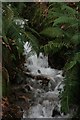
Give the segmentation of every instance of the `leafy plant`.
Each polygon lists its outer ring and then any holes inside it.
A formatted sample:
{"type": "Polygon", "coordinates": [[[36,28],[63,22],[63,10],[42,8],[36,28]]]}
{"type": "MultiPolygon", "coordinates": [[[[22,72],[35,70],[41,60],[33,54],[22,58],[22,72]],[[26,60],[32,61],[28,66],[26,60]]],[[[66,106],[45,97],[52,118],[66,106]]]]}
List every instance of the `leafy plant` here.
{"type": "MultiPolygon", "coordinates": [[[[76,114],[80,107],[80,102],[79,104],[80,99],[79,95],[80,87],[79,75],[78,75],[80,60],[80,40],[79,27],[80,27],[78,23],[79,23],[80,14],[77,10],[77,5],[75,2],[75,9],[72,5],[72,8],[69,4],[65,3],[61,3],[59,6],[59,3],[52,3],[48,11],[49,11],[46,19],[46,22],[48,18],[48,22],[45,24],[51,27],[47,27],[39,33],[50,40],[45,45],[41,46],[41,49],[44,49],[44,52],[47,54],[53,53],[53,54],[62,52],[63,49],[64,51],[63,57],[65,55],[67,56],[67,60],[65,62],[64,68],[63,68],[65,72],[65,79],[64,81],[65,85],[63,93],[61,94],[62,96],[61,105],[62,103],[62,111],[68,113],[66,112],[70,112],[71,109],[75,109],[74,105],[75,106],[77,105],[78,110],[76,110],[76,114]],[[67,50],[66,52],[64,48],[68,49],[67,50]],[[78,105],[76,104],[79,103],[78,105]]],[[[79,111],[77,115],[78,116],[80,116],[79,111]]]]}
{"type": "MultiPolygon", "coordinates": [[[[64,69],[65,78],[64,83],[65,84],[63,93],[61,94],[62,98],[61,96],[62,111],[68,113],[66,112],[70,112],[70,109],[74,109],[74,105],[78,106],[77,107],[76,113],[78,113],[77,116],[80,116],[79,112],[80,108],[80,96],[79,98],[80,86],[79,75],[78,75],[80,67],[80,35],[79,31],[80,27],[80,20],[79,22],[80,16],[80,9],[79,11],[80,4],[78,3],[58,3],[49,3],[3,3],[3,51],[4,49],[5,53],[3,56],[3,65],[7,68],[9,68],[13,73],[13,68],[17,68],[13,66],[16,66],[18,62],[21,59],[23,51],[23,44],[28,40],[31,44],[33,49],[37,51],[37,54],[40,50],[41,51],[49,55],[53,55],[57,54],[64,58],[64,64],[62,69],[64,69]],[[12,66],[11,70],[10,68],[11,64],[13,63],[15,64],[12,66]],[[7,60],[11,63],[6,62],[5,58],[7,58],[7,60]]],[[[58,63],[63,65],[63,60],[62,63],[58,63]]],[[[60,56],[57,56],[57,60],[58,58],[60,56]]]]}

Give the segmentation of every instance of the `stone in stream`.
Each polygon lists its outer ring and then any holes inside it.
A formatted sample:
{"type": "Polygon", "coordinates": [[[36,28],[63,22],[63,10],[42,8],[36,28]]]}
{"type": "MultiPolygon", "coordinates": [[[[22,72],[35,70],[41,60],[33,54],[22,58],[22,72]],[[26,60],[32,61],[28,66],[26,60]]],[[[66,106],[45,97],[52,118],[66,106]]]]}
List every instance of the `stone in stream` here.
{"type": "Polygon", "coordinates": [[[61,114],[57,107],[56,105],[52,112],[52,117],[59,116],[61,116],[61,114]]]}
{"type": "Polygon", "coordinates": [[[38,73],[41,73],[40,69],[39,71],[38,69],[38,73]]]}
{"type": "Polygon", "coordinates": [[[27,85],[26,83],[25,88],[27,91],[32,91],[34,89],[28,84],[27,85]]]}
{"type": "Polygon", "coordinates": [[[50,91],[54,91],[55,87],[56,87],[56,83],[52,80],[50,80],[48,84],[48,87],[50,91]]]}

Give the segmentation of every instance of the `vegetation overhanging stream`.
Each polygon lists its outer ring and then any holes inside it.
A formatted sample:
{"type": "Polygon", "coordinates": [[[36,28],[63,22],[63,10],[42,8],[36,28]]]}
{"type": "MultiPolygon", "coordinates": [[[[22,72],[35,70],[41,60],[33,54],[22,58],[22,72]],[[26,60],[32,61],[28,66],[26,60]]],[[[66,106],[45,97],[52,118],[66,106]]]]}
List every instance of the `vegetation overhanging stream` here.
{"type": "MultiPolygon", "coordinates": [[[[80,27],[80,2],[65,2],[61,3],[57,2],[34,2],[30,3],[24,2],[6,2],[2,4],[2,60],[2,105],[2,115],[3,115],[2,119],[19,118],[31,117],[35,118],[49,117],[47,118],[54,117],[70,117],[70,115],[73,119],[80,118],[80,81],[79,77],[80,65],[80,31],[79,33],[80,27]]],[[[1,90],[1,85],[0,88],[1,90]]]]}

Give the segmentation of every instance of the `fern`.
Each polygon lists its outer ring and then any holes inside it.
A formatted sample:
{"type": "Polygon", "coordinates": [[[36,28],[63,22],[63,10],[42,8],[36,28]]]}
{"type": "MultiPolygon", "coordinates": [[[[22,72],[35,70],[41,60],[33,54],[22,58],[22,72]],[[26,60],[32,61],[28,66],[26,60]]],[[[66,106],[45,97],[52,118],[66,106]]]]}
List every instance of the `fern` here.
{"type": "Polygon", "coordinates": [[[53,27],[54,26],[55,26],[59,24],[63,24],[64,23],[72,25],[76,23],[77,22],[79,21],[77,19],[73,17],[62,16],[60,17],[55,20],[54,21],[53,27]]]}
{"type": "Polygon", "coordinates": [[[38,41],[36,37],[32,34],[30,32],[26,32],[25,34],[27,39],[31,44],[32,45],[34,50],[37,52],[38,52],[38,47],[39,49],[38,45],[38,41]]]}
{"type": "Polygon", "coordinates": [[[76,64],[80,62],[80,52],[76,52],[78,53],[75,53],[73,57],[68,61],[67,62],[64,67],[65,67],[66,70],[69,70],[73,68],[76,64]]]}
{"type": "Polygon", "coordinates": [[[72,43],[77,45],[80,44],[80,34],[79,33],[75,33],[77,34],[73,35],[71,39],[72,43]]]}
{"type": "MultiPolygon", "coordinates": [[[[80,17],[78,13],[75,8],[68,6],[68,4],[63,3],[59,5],[60,4],[54,3],[49,7],[49,10],[48,15],[45,21],[46,22],[45,25],[47,26],[40,34],[49,39],[47,40],[49,40],[47,44],[41,47],[41,49],[44,49],[45,53],[49,53],[47,54],[53,53],[55,56],[55,53],[59,53],[62,49],[63,47],[67,49],[67,52],[63,54],[67,54],[67,62],[65,64],[64,68],[65,74],[65,78],[64,83],[65,85],[63,93],[60,95],[62,96],[61,99],[62,111],[68,113],[66,112],[70,112],[70,109],[73,108],[74,105],[77,105],[77,101],[79,102],[80,98],[78,93],[80,92],[80,84],[78,72],[80,64],[80,49],[79,45],[80,43],[79,26],[80,28],[79,19],[80,17]],[[57,33],[56,30],[53,29],[57,28],[57,33]]],[[[79,103],[79,108],[80,108],[80,104],[79,103]]]]}
{"type": "Polygon", "coordinates": [[[71,61],[67,63],[66,64],[65,66],[66,70],[69,70],[75,66],[77,62],[78,61],[75,60],[71,61]]]}
{"type": "Polygon", "coordinates": [[[75,17],[77,13],[76,10],[66,5],[62,5],[61,9],[65,12],[63,13],[65,13],[70,16],[71,17],[72,15],[72,18],[75,14],[75,17]],[[66,13],[66,12],[67,12],[68,13],[66,13]]]}
{"type": "Polygon", "coordinates": [[[8,6],[4,7],[2,8],[4,8],[4,12],[2,18],[3,21],[5,21],[1,23],[4,24],[2,26],[4,30],[5,34],[6,34],[8,29],[12,22],[14,15],[14,13],[12,9],[8,6]],[[5,26],[6,26],[6,27],[5,28],[5,26]]]}
{"type": "Polygon", "coordinates": [[[31,32],[31,33],[39,38],[40,36],[38,32],[34,29],[29,27],[30,26],[26,26],[27,30],[27,31],[31,32]]]}
{"type": "Polygon", "coordinates": [[[40,32],[40,34],[45,36],[48,37],[54,38],[55,37],[60,37],[64,35],[63,29],[62,31],[60,28],[56,27],[49,27],[40,32]]]}
{"type": "MultiPolygon", "coordinates": [[[[3,14],[3,22],[4,20],[3,25],[3,37],[4,43],[5,41],[8,45],[8,40],[11,39],[15,41],[16,47],[18,51],[19,54],[22,54],[23,52],[23,46],[24,42],[28,41],[29,40],[30,41],[32,45],[35,50],[39,50],[38,49],[37,45],[38,47],[38,42],[37,38],[32,34],[34,34],[39,37],[39,36],[38,32],[37,32],[31,28],[26,25],[26,29],[25,31],[25,29],[25,28],[21,28],[21,26],[17,21],[17,25],[16,22],[17,19],[16,18],[14,9],[13,9],[7,5],[7,7],[3,6],[5,12],[3,14]],[[28,34],[28,36],[25,34],[26,33],[28,34]],[[6,25],[6,30],[5,28],[6,25]],[[27,31],[28,31],[30,32],[26,32],[27,31]],[[9,13],[10,11],[10,15],[9,13]]],[[[18,21],[22,21],[21,20],[25,22],[25,20],[24,19],[19,17],[18,20],[18,21]]],[[[23,5],[19,6],[20,7],[23,5]]]]}
{"type": "Polygon", "coordinates": [[[65,82],[64,92],[62,93],[62,97],[61,101],[62,105],[62,111],[63,111],[67,112],[65,113],[70,112],[70,108],[74,106],[72,105],[76,105],[79,99],[80,99],[77,92],[79,91],[80,83],[79,85],[78,72],[79,68],[77,63],[73,63],[75,64],[70,64],[71,66],[72,67],[68,66],[69,69],[67,70],[66,68],[66,74],[64,84],[65,82]],[[68,102],[66,97],[67,95],[69,99],[68,98],[68,102]],[[68,107],[67,109],[67,105],[68,103],[68,107]]]}
{"type": "Polygon", "coordinates": [[[43,46],[41,46],[41,49],[44,49],[44,52],[47,53],[53,52],[54,53],[58,52],[64,45],[66,48],[72,48],[72,45],[71,47],[69,43],[62,42],[58,43],[53,41],[49,41],[51,42],[47,42],[49,43],[43,46]]]}
{"type": "MultiPolygon", "coordinates": [[[[47,17],[49,19],[56,18],[54,17],[59,17],[63,16],[63,14],[55,11],[50,10],[47,17]]],[[[55,19],[53,19],[53,20],[54,20],[55,19]]]]}
{"type": "MultiPolygon", "coordinates": [[[[78,108],[78,104],[77,104],[78,102],[80,107],[80,98],[78,93],[80,92],[80,82],[78,73],[80,68],[80,35],[79,31],[80,27],[80,20],[79,22],[80,16],[80,12],[78,12],[77,8],[80,7],[80,5],[77,3],[58,3],[54,2],[56,3],[41,3],[43,4],[37,3],[32,3],[32,6],[29,2],[28,4],[22,3],[24,4],[18,3],[10,3],[11,5],[10,7],[7,2],[3,7],[4,11],[3,16],[3,40],[5,44],[3,45],[8,46],[10,46],[12,51],[13,48],[15,48],[14,52],[10,51],[10,50],[7,46],[5,51],[8,50],[9,52],[8,54],[12,52],[12,56],[11,54],[10,59],[14,61],[14,59],[18,61],[17,56],[19,56],[23,51],[23,43],[27,41],[29,41],[31,44],[34,50],[39,51],[39,49],[49,55],[49,54],[54,55],[57,53],[61,55],[60,57],[62,57],[67,60],[65,60],[65,64],[63,68],[65,72],[65,76],[64,83],[65,84],[63,93],[61,95],[61,99],[62,111],[67,113],[68,112],[69,112],[71,108],[76,104],[78,108]],[[26,23],[24,26],[24,28],[22,28],[18,25],[15,24],[15,19],[17,18],[24,21],[26,20],[24,19],[28,19],[27,25],[26,23]],[[66,58],[64,58],[65,56],[66,54],[66,58]]],[[[8,59],[8,55],[7,58],[8,59]]]]}

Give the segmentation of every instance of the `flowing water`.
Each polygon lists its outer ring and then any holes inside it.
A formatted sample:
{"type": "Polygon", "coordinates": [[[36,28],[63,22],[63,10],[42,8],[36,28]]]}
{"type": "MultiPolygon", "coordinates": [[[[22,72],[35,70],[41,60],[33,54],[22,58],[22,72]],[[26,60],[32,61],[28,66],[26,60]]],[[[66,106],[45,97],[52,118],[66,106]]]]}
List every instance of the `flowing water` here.
{"type": "Polygon", "coordinates": [[[36,53],[37,52],[32,52],[32,49],[29,43],[27,41],[26,44],[24,46],[24,53],[26,56],[26,63],[24,64],[25,68],[26,71],[28,69],[30,74],[34,75],[35,76],[39,75],[44,76],[47,78],[51,79],[50,80],[46,86],[46,84],[42,84],[42,80],[38,80],[32,79],[33,78],[28,79],[28,81],[30,88],[30,93],[31,93],[33,97],[32,98],[29,102],[31,103],[31,106],[28,111],[24,111],[23,118],[50,118],[61,117],[61,118],[65,117],[65,118],[69,116],[64,116],[60,111],[61,106],[60,102],[60,98],[59,93],[63,91],[63,85],[64,87],[63,83],[64,77],[62,75],[63,71],[61,70],[54,69],[50,68],[50,66],[48,64],[48,56],[44,56],[41,52],[38,57],[36,53]]]}

